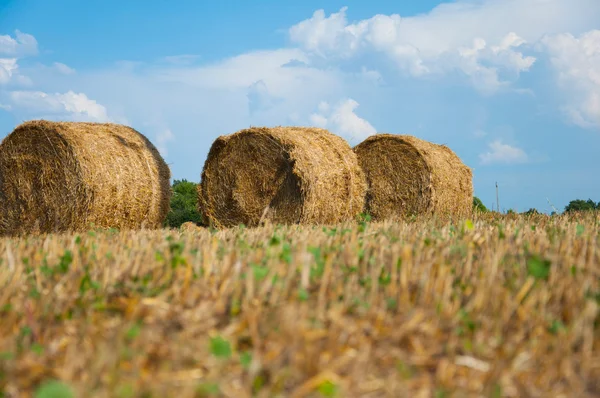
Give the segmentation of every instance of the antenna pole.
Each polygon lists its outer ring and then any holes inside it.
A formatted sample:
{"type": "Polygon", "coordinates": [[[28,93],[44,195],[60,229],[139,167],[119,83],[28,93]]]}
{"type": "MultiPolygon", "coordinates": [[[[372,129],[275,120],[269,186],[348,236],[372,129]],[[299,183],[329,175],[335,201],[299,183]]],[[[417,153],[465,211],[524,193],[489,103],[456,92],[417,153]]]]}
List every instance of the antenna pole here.
{"type": "Polygon", "coordinates": [[[498,189],[498,184],[496,181],[496,197],[497,211],[500,212],[499,200],[498,189]]]}

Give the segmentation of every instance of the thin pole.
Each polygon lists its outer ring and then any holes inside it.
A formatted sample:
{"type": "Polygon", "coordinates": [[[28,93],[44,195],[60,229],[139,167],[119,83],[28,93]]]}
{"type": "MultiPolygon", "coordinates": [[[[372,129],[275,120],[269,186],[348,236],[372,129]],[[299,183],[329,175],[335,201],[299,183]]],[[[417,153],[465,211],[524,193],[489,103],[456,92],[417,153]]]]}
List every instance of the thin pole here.
{"type": "Polygon", "coordinates": [[[498,184],[496,181],[496,197],[497,211],[500,212],[499,199],[498,188],[498,184]]]}

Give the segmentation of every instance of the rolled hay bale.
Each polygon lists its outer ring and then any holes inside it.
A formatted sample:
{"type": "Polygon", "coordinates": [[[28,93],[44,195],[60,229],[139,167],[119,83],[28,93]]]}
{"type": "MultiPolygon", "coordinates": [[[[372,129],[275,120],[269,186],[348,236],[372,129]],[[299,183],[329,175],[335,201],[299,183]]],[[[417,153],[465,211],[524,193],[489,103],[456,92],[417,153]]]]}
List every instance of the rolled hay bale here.
{"type": "Polygon", "coordinates": [[[463,164],[457,155],[449,147],[428,142],[412,136],[387,134],[376,134],[368,138],[354,148],[360,164],[366,175],[368,186],[368,191],[366,196],[365,211],[371,215],[374,220],[399,219],[414,215],[432,215],[444,217],[463,217],[471,215],[473,197],[472,170],[463,164]]]}
{"type": "Polygon", "coordinates": [[[22,123],[0,143],[0,235],[11,235],[86,230],[91,227],[129,229],[148,228],[160,228],[169,210],[170,194],[170,170],[152,143],[133,128],[110,123],[54,122],[40,120],[22,123]]]}
{"type": "Polygon", "coordinates": [[[203,229],[193,222],[189,221],[181,224],[180,228],[179,226],[180,231],[185,232],[193,232],[198,231],[203,229]]]}
{"type": "Polygon", "coordinates": [[[332,224],[352,219],[362,211],[366,189],[366,179],[358,164],[356,156],[346,141],[324,129],[305,127],[254,127],[217,138],[211,147],[203,169],[201,181],[198,187],[199,209],[205,223],[220,228],[232,227],[242,224],[250,227],[260,225],[263,220],[277,224],[332,224]]]}

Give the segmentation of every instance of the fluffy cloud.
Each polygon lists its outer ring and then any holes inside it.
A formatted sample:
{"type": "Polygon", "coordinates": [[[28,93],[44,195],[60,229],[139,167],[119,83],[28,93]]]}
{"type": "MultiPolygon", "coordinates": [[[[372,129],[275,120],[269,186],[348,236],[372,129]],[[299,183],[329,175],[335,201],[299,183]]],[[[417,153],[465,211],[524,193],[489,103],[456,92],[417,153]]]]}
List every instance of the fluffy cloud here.
{"type": "Polygon", "coordinates": [[[14,73],[17,71],[18,67],[16,58],[0,58],[0,84],[4,84],[8,83],[11,79],[14,73]]]}
{"type": "MultiPolygon", "coordinates": [[[[344,75],[335,70],[320,69],[312,65],[304,52],[298,49],[281,49],[269,51],[257,51],[235,56],[214,64],[159,67],[147,67],[142,73],[149,77],[150,84],[158,84],[164,87],[184,87],[196,96],[200,89],[204,96],[214,96],[213,106],[220,102],[215,98],[225,96],[235,98],[230,104],[243,101],[248,105],[242,109],[248,113],[237,114],[241,117],[247,117],[248,124],[281,124],[290,122],[294,115],[309,113],[317,100],[329,96],[339,95],[343,83],[344,75]]],[[[231,104],[222,111],[231,112],[231,104]]],[[[369,78],[374,78],[372,72],[369,78]]]]}
{"type": "Polygon", "coordinates": [[[9,35],[0,35],[0,54],[15,57],[20,57],[37,54],[38,50],[37,45],[37,41],[32,35],[21,32],[17,30],[14,38],[9,35]]]}
{"type": "Polygon", "coordinates": [[[274,97],[270,92],[265,82],[261,79],[253,84],[248,88],[248,105],[250,116],[258,112],[270,110],[275,106],[282,103],[284,100],[281,98],[274,97]]]}
{"type": "Polygon", "coordinates": [[[290,39],[308,52],[320,58],[344,60],[370,53],[380,53],[393,60],[399,69],[413,76],[438,75],[458,70],[465,74],[479,90],[485,93],[492,93],[525,71],[529,70],[535,62],[535,57],[525,54],[529,43],[535,43],[548,33],[559,33],[596,25],[600,17],[600,3],[594,0],[484,0],[475,2],[463,0],[438,6],[429,13],[405,18],[398,15],[376,15],[371,18],[348,24],[346,17],[347,6],[327,17],[323,10],[316,11],[312,17],[293,26],[289,31],[290,39]]]}
{"type": "Polygon", "coordinates": [[[508,82],[500,82],[499,69],[518,74],[523,71],[527,71],[534,63],[536,59],[531,56],[525,56],[521,53],[512,49],[520,46],[526,42],[512,31],[501,40],[500,45],[488,46],[485,40],[478,38],[474,40],[472,47],[460,47],[454,65],[468,76],[476,88],[484,94],[492,94],[508,82]],[[483,66],[487,64],[492,66],[483,66]]]}
{"type": "Polygon", "coordinates": [[[0,86],[13,85],[29,86],[33,83],[30,78],[20,73],[18,62],[17,58],[0,58],[0,86]]]}
{"type": "Polygon", "coordinates": [[[58,71],[60,73],[66,75],[70,75],[75,73],[75,70],[64,64],[59,62],[55,62],[53,65],[54,69],[58,71]]]}
{"type": "Polygon", "coordinates": [[[315,125],[319,127],[323,128],[327,127],[328,120],[325,116],[318,114],[312,114],[310,117],[310,121],[315,125]]]}
{"type": "Polygon", "coordinates": [[[299,66],[287,66],[291,61],[301,61],[303,66],[308,59],[305,54],[297,49],[282,49],[270,51],[257,51],[239,55],[211,65],[162,68],[151,71],[157,80],[165,82],[177,82],[192,85],[196,87],[226,89],[246,88],[258,81],[268,79],[272,82],[274,87],[286,83],[302,75],[309,76],[318,73],[315,69],[299,66]]]}
{"type": "Polygon", "coordinates": [[[106,108],[102,105],[93,100],[89,99],[85,94],[71,91],[62,94],[60,93],[50,94],[39,91],[12,91],[9,95],[12,108],[29,115],[44,115],[44,117],[53,117],[66,118],[81,121],[85,120],[94,121],[109,121],[106,108]]]}
{"type": "Polygon", "coordinates": [[[550,55],[552,63],[557,73],[558,84],[565,92],[570,101],[564,104],[564,110],[572,122],[584,128],[600,128],[600,30],[592,30],[578,37],[568,34],[550,36],[544,39],[543,43],[550,55]]]}
{"type": "Polygon", "coordinates": [[[490,151],[482,154],[479,157],[482,164],[487,165],[497,163],[511,164],[524,163],[528,161],[528,156],[523,149],[502,143],[502,140],[495,140],[489,144],[490,151]]]}
{"type": "Polygon", "coordinates": [[[5,85],[9,83],[26,84],[32,83],[28,78],[19,74],[18,59],[30,55],[34,55],[38,52],[36,39],[31,35],[23,33],[17,30],[14,38],[9,35],[0,35],[0,85],[5,85]]]}
{"type": "Polygon", "coordinates": [[[322,101],[318,106],[319,113],[315,113],[310,116],[311,122],[315,125],[323,128],[327,128],[331,131],[344,137],[351,141],[362,140],[371,135],[376,133],[376,129],[366,120],[358,116],[355,111],[359,104],[353,99],[342,100],[332,108],[327,102],[322,101]]]}
{"type": "Polygon", "coordinates": [[[486,31],[469,31],[464,27],[457,26],[458,18],[449,18],[445,12],[441,15],[432,13],[429,18],[423,17],[402,18],[398,15],[377,15],[369,19],[348,25],[345,15],[347,8],[345,7],[327,18],[322,10],[316,11],[310,19],[301,22],[290,29],[290,38],[307,51],[322,57],[336,57],[347,58],[371,51],[383,53],[394,61],[398,67],[414,76],[446,73],[452,70],[460,70],[470,78],[476,87],[484,92],[493,92],[501,86],[498,68],[517,74],[530,68],[535,61],[534,57],[524,55],[516,50],[527,42],[513,31],[507,31],[502,35],[485,35],[486,31]],[[463,36],[448,33],[453,29],[464,31],[463,36]],[[432,24],[431,18],[437,20],[437,24],[432,24]],[[490,44],[481,35],[489,37],[490,44]]]}

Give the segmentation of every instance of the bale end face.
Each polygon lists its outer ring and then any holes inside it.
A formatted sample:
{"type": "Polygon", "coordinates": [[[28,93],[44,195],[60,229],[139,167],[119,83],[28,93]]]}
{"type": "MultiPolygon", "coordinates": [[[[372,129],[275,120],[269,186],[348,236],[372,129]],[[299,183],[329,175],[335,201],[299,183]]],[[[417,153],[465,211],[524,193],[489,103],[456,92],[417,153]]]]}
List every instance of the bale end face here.
{"type": "Polygon", "coordinates": [[[356,157],[347,143],[325,130],[305,127],[277,127],[273,128],[252,128],[239,131],[231,135],[218,138],[212,146],[203,170],[199,193],[199,208],[207,222],[218,227],[232,227],[241,224],[254,227],[264,221],[280,224],[336,223],[353,217],[362,210],[366,182],[357,162],[356,157]]]}
{"type": "Polygon", "coordinates": [[[472,173],[448,147],[431,143],[414,137],[405,135],[378,134],[368,138],[354,148],[360,164],[366,175],[368,188],[365,210],[376,220],[394,219],[404,219],[411,216],[462,217],[470,215],[472,208],[472,173]]]}
{"type": "Polygon", "coordinates": [[[0,234],[11,235],[87,230],[92,227],[128,229],[133,228],[156,228],[161,226],[169,210],[170,194],[170,170],[154,146],[136,130],[122,125],[106,123],[54,122],[41,120],[23,123],[4,139],[0,145],[0,234]]]}

